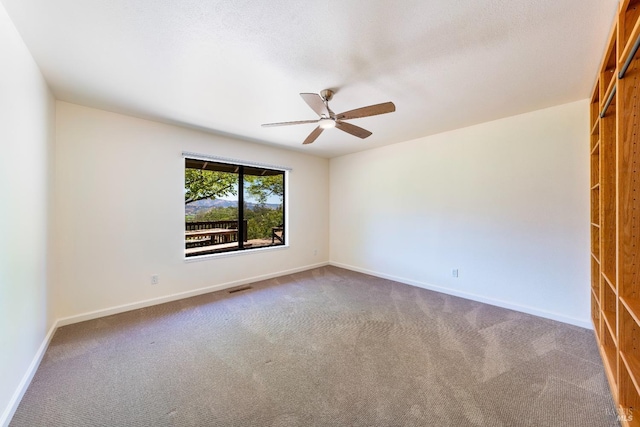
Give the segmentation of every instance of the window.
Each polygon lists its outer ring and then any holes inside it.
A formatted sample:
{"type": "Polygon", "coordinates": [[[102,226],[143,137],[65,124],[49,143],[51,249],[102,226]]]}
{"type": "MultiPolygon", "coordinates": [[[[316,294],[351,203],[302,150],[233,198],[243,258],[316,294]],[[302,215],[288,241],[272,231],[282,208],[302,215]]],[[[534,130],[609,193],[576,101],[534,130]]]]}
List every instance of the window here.
{"type": "Polygon", "coordinates": [[[261,167],[197,159],[185,157],[185,256],[188,257],[285,245],[286,240],[285,219],[285,171],[261,167]]]}

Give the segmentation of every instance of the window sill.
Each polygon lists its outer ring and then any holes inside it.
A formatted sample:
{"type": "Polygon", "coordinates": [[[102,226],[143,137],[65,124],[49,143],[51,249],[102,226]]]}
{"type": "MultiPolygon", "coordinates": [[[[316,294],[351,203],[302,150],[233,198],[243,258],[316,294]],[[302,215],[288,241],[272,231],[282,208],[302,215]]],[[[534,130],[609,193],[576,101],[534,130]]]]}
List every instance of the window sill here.
{"type": "Polygon", "coordinates": [[[275,251],[289,248],[288,244],[283,245],[273,246],[259,248],[247,249],[235,251],[223,252],[214,254],[200,255],[198,256],[184,257],[184,262],[188,263],[193,262],[197,262],[204,261],[212,259],[224,258],[229,257],[239,256],[268,251],[275,251]]]}

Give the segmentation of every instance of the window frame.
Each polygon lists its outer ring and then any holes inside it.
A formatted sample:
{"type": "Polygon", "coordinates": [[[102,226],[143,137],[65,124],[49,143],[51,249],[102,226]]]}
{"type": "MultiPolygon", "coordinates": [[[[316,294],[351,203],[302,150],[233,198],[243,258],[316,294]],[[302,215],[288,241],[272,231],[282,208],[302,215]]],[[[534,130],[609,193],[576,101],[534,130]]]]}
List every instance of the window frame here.
{"type": "MultiPolygon", "coordinates": [[[[187,164],[189,160],[225,164],[237,169],[238,179],[238,191],[237,208],[238,216],[237,246],[216,252],[188,255],[184,243],[182,247],[183,259],[189,262],[214,258],[224,257],[289,248],[288,203],[289,172],[291,168],[260,163],[250,162],[220,157],[204,155],[187,152],[183,152],[182,175],[184,188],[185,174],[188,168],[187,164]],[[272,175],[282,175],[283,179],[282,210],[283,240],[281,244],[252,247],[246,247],[243,237],[245,232],[244,209],[245,190],[244,192],[245,175],[252,175],[245,173],[245,168],[260,169],[276,172],[272,175]]],[[[185,210],[182,214],[183,229],[182,233],[184,242],[184,234],[186,227],[185,210]]]]}

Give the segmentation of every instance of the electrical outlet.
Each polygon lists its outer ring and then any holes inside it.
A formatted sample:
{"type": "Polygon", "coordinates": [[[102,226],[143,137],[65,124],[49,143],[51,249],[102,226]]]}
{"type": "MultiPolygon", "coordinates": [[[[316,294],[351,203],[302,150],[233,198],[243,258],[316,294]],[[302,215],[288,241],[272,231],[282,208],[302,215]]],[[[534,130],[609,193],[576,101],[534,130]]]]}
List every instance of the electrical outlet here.
{"type": "Polygon", "coordinates": [[[452,272],[452,277],[456,277],[456,279],[459,275],[459,270],[457,269],[453,269],[452,272]]]}
{"type": "Polygon", "coordinates": [[[153,285],[157,285],[159,282],[159,276],[157,275],[152,275],[151,278],[151,284],[153,285]]]}
{"type": "Polygon", "coordinates": [[[318,256],[317,255],[318,250],[316,249],[314,249],[314,256],[318,256]]]}

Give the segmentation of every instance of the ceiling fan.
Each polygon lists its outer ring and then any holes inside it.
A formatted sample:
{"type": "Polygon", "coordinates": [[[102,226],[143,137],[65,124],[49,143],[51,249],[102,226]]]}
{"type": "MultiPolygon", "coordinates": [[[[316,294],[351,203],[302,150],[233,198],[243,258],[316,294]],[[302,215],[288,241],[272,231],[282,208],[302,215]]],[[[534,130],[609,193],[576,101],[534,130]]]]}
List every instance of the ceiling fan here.
{"type": "Polygon", "coordinates": [[[362,139],[366,138],[372,134],[370,131],[343,121],[353,119],[366,117],[393,112],[395,111],[395,106],[392,102],[388,102],[359,108],[338,114],[335,114],[329,107],[328,103],[332,98],[334,94],[333,90],[325,89],[318,94],[314,93],[300,93],[303,100],[321,117],[316,120],[309,120],[286,122],[263,124],[262,127],[270,127],[314,123],[318,123],[318,127],[311,132],[308,137],[304,140],[303,144],[312,144],[324,130],[330,128],[336,128],[362,139]]]}

